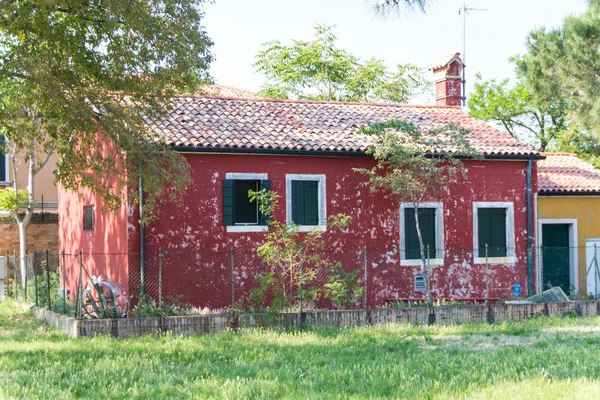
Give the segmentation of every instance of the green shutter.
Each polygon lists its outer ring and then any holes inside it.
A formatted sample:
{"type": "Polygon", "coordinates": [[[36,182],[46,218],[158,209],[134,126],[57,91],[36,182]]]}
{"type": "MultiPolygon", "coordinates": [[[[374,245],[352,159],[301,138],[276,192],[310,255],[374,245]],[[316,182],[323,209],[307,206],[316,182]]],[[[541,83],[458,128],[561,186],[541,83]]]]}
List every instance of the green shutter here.
{"type": "Polygon", "coordinates": [[[491,212],[491,220],[492,230],[490,236],[491,236],[492,254],[495,257],[506,257],[507,253],[506,244],[506,209],[502,208],[494,208],[491,212]]]}
{"type": "Polygon", "coordinates": [[[488,257],[505,257],[507,253],[506,244],[506,208],[478,208],[478,236],[479,257],[485,257],[486,253],[485,249],[487,243],[488,249],[488,257]]]}
{"type": "Polygon", "coordinates": [[[5,151],[4,147],[5,141],[5,137],[0,135],[0,182],[7,181],[8,181],[8,178],[6,168],[6,156],[3,152],[5,151]]]}
{"type": "Polygon", "coordinates": [[[234,225],[234,180],[228,179],[223,180],[223,220],[225,226],[229,226],[234,225]]]}
{"type": "Polygon", "coordinates": [[[292,221],[296,224],[303,225],[314,226],[319,224],[318,204],[318,181],[292,181],[292,221]]]}
{"type": "MultiPolygon", "coordinates": [[[[263,180],[261,181],[260,182],[260,190],[264,189],[267,193],[271,191],[271,181],[269,180],[263,180]]],[[[269,217],[268,216],[261,213],[260,214],[260,225],[268,225],[269,221],[269,217]]]]}
{"type": "Polygon", "coordinates": [[[258,206],[256,201],[250,201],[249,192],[259,190],[259,181],[255,180],[235,180],[234,185],[234,204],[233,208],[234,212],[234,224],[259,224],[258,206]]]}
{"type": "MultiPolygon", "coordinates": [[[[419,208],[418,211],[422,238],[425,249],[429,246],[429,258],[435,258],[436,250],[436,208],[419,208]]],[[[415,215],[414,208],[405,208],[405,219],[404,223],[405,243],[405,259],[421,259],[419,241],[416,226],[415,215]]]]}

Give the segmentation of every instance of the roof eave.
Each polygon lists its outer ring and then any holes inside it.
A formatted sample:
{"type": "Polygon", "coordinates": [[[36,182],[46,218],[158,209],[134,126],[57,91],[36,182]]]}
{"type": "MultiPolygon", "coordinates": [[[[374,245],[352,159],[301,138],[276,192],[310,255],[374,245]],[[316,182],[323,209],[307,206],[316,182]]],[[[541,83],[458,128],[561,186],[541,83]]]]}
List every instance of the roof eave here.
{"type": "Polygon", "coordinates": [[[560,191],[554,190],[539,190],[538,194],[541,196],[555,197],[559,197],[578,196],[576,197],[585,196],[600,196],[600,190],[596,191],[586,190],[573,191],[561,190],[560,191]]]}
{"type": "MultiPolygon", "coordinates": [[[[219,153],[242,154],[257,154],[280,155],[317,156],[361,157],[371,157],[364,151],[347,151],[315,150],[279,149],[265,148],[250,148],[228,147],[210,147],[188,146],[170,146],[175,151],[193,153],[219,153]]],[[[483,158],[493,160],[538,160],[545,159],[545,156],[538,154],[486,154],[483,158]]],[[[473,157],[468,156],[454,155],[459,158],[468,159],[473,157]]]]}

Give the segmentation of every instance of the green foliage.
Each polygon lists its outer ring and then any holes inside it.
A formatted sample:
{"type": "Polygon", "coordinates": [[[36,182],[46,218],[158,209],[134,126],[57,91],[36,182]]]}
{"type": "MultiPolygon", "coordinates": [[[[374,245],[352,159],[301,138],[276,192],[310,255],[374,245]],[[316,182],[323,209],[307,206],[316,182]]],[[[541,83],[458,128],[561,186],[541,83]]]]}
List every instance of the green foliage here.
{"type": "MultiPolygon", "coordinates": [[[[313,308],[322,290],[313,284],[318,271],[333,267],[336,264],[327,257],[324,237],[325,231],[314,230],[304,233],[299,231],[300,226],[296,224],[289,224],[272,219],[273,211],[277,206],[279,197],[275,192],[263,190],[259,191],[249,191],[250,201],[257,201],[261,212],[269,218],[269,231],[265,236],[265,242],[257,248],[257,252],[263,262],[269,267],[269,271],[264,272],[256,278],[259,285],[252,289],[249,298],[249,305],[255,310],[264,308],[267,298],[271,299],[269,309],[278,311],[285,310],[289,311],[299,308],[301,299],[303,308],[313,308]]],[[[327,231],[340,231],[348,227],[350,223],[350,216],[339,214],[328,217],[327,231]]]]}
{"type": "Polygon", "coordinates": [[[0,191],[0,209],[8,211],[18,211],[31,205],[36,203],[30,199],[30,196],[28,191],[24,189],[19,189],[15,194],[15,190],[12,188],[6,188],[0,191]]]}
{"type": "Polygon", "coordinates": [[[178,197],[189,182],[189,167],[182,156],[167,149],[159,138],[149,138],[147,122],[164,117],[169,108],[172,95],[183,90],[194,90],[201,82],[209,79],[208,68],[212,58],[210,51],[212,43],[202,26],[204,0],[105,0],[93,2],[86,0],[65,1],[5,1],[0,4],[0,97],[0,131],[19,149],[29,150],[33,147],[41,153],[56,153],[59,159],[56,178],[66,189],[76,190],[86,188],[102,197],[107,210],[116,210],[127,197],[135,204],[138,200],[138,191],[126,189],[136,187],[139,178],[143,177],[146,190],[147,220],[155,214],[159,200],[178,197]]]}
{"type": "MultiPolygon", "coordinates": [[[[530,84],[528,75],[517,69],[516,85],[511,86],[509,79],[483,81],[481,75],[477,74],[477,80],[474,91],[468,99],[469,114],[479,119],[498,123],[511,136],[528,143],[540,151],[545,151],[551,143],[567,130],[568,114],[567,104],[559,97],[549,97],[541,96],[530,89],[530,84]]],[[[512,61],[517,64],[523,61],[515,57],[512,61]]]]}
{"type": "Polygon", "coordinates": [[[388,194],[410,202],[420,202],[425,196],[437,194],[440,188],[461,178],[466,179],[466,171],[462,162],[462,158],[481,159],[482,155],[468,140],[468,130],[452,124],[436,128],[424,133],[412,123],[401,120],[391,120],[383,123],[373,123],[360,128],[360,133],[375,136],[378,140],[366,152],[376,160],[377,165],[370,169],[360,168],[355,170],[369,178],[369,184],[372,191],[383,190],[388,194]]]}
{"type": "Polygon", "coordinates": [[[526,77],[529,91],[538,98],[547,99],[549,104],[565,104],[569,114],[568,129],[557,141],[555,149],[565,151],[574,151],[585,159],[591,160],[597,165],[600,152],[597,144],[600,140],[600,85],[598,81],[600,74],[600,2],[590,0],[588,9],[584,14],[568,16],[561,26],[553,29],[539,28],[531,32],[527,40],[527,52],[517,63],[520,73],[526,77]]]}
{"type": "Polygon", "coordinates": [[[361,271],[360,269],[356,269],[350,272],[347,272],[342,269],[340,263],[334,263],[330,268],[330,276],[329,280],[324,286],[324,296],[328,299],[339,309],[351,307],[355,307],[358,302],[363,300],[364,288],[359,285],[357,277],[361,271]]]}
{"type": "Polygon", "coordinates": [[[333,26],[317,25],[315,29],[315,38],[311,41],[294,41],[291,46],[287,46],[278,41],[269,42],[263,45],[264,49],[257,53],[255,66],[258,72],[264,75],[267,80],[259,95],[275,98],[291,98],[324,100],[405,103],[414,97],[423,93],[430,87],[430,83],[426,80],[422,69],[410,64],[396,66],[391,72],[383,61],[378,59],[362,60],[346,51],[337,47],[337,39],[333,32],[333,26]]]}
{"type": "Polygon", "coordinates": [[[127,317],[129,310],[129,298],[125,291],[121,286],[102,277],[92,277],[88,285],[81,295],[82,315],[87,318],[95,319],[108,318],[123,318],[127,317]]]}

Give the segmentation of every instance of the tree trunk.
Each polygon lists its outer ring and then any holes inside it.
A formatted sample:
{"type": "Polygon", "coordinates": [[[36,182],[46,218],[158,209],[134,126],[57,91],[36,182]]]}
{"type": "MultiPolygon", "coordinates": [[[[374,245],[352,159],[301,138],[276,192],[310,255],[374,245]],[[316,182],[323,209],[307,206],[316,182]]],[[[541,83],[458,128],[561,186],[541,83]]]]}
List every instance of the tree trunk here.
{"type": "MultiPolygon", "coordinates": [[[[427,266],[426,256],[420,227],[418,211],[418,204],[414,202],[414,209],[416,228],[419,241],[419,245],[422,264],[422,269],[425,282],[427,299],[429,307],[433,306],[433,299],[431,294],[430,285],[430,279],[429,272],[427,266]]],[[[429,257],[429,254],[426,255],[429,257]]]]}

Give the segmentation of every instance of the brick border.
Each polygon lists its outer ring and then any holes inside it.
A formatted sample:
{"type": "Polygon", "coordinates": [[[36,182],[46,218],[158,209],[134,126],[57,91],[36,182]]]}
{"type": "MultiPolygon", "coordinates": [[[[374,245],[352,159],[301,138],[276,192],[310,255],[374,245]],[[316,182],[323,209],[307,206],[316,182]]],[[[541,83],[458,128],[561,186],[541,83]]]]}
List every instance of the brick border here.
{"type": "Polygon", "coordinates": [[[365,310],[327,311],[310,311],[301,313],[282,313],[274,315],[265,313],[225,314],[166,317],[89,320],[80,320],[43,309],[34,310],[35,317],[45,320],[50,326],[74,338],[104,335],[119,338],[126,338],[147,335],[156,335],[162,332],[169,332],[175,335],[214,334],[231,329],[248,329],[274,327],[283,328],[295,328],[300,325],[307,326],[349,327],[371,324],[406,323],[414,325],[450,325],[474,322],[486,322],[521,321],[537,315],[560,317],[571,311],[583,317],[600,315],[600,301],[576,301],[567,303],[521,304],[504,305],[500,304],[490,305],[468,305],[413,308],[384,308],[365,310]]]}

